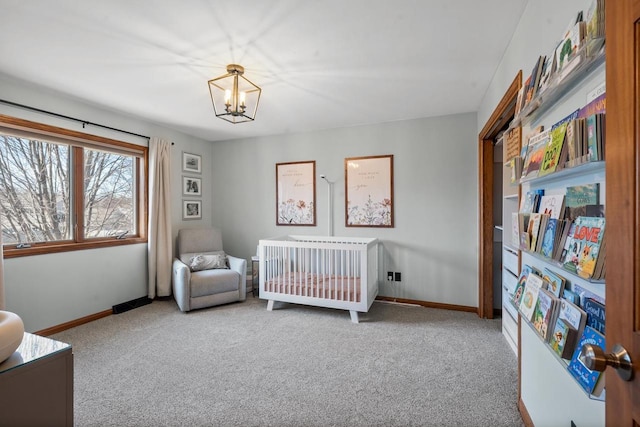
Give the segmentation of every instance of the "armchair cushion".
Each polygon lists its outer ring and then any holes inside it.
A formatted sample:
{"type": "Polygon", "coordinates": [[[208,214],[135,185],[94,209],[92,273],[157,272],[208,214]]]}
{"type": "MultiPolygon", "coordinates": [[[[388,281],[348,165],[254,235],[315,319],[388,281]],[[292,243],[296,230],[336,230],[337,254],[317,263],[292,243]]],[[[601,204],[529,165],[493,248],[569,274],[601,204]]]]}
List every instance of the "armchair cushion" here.
{"type": "Polygon", "coordinates": [[[192,256],[189,260],[189,267],[192,272],[214,269],[229,269],[226,256],[223,252],[219,254],[200,254],[192,256]]]}
{"type": "Polygon", "coordinates": [[[210,270],[205,270],[192,273],[191,278],[191,296],[192,298],[215,294],[232,291],[238,291],[239,276],[237,272],[231,270],[215,269],[210,270]]]}

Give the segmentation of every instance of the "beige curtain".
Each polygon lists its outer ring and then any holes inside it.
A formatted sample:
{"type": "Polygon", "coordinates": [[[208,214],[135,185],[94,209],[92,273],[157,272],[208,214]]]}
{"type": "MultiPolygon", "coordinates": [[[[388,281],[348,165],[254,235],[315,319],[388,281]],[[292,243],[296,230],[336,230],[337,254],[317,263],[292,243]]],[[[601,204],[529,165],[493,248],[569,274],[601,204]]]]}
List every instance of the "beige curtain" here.
{"type": "Polygon", "coordinates": [[[158,296],[171,296],[172,233],[171,226],[171,158],[170,153],[171,145],[169,141],[152,136],[149,143],[149,219],[148,242],[148,298],[154,298],[158,296]]]}

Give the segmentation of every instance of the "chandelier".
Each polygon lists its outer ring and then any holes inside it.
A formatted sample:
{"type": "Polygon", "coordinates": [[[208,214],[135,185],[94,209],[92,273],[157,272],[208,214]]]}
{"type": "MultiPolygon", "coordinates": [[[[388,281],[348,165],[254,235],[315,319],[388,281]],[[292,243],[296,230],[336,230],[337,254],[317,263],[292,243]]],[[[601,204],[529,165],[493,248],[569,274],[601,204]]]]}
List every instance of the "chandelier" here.
{"type": "Polygon", "coordinates": [[[242,66],[235,64],[229,64],[227,67],[227,74],[208,81],[209,88],[215,113],[217,117],[235,124],[254,120],[256,114],[261,92],[261,89],[243,76],[245,70],[242,66]]]}

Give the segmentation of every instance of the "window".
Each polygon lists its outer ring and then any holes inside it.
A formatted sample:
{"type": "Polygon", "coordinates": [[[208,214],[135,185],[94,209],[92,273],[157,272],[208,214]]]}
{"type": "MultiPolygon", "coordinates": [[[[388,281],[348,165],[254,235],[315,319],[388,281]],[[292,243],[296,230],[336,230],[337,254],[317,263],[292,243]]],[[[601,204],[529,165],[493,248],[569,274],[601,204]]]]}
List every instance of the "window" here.
{"type": "Polygon", "coordinates": [[[142,242],[146,241],[146,171],[147,149],[140,146],[22,120],[0,116],[0,218],[5,257],[19,256],[142,242]]]}

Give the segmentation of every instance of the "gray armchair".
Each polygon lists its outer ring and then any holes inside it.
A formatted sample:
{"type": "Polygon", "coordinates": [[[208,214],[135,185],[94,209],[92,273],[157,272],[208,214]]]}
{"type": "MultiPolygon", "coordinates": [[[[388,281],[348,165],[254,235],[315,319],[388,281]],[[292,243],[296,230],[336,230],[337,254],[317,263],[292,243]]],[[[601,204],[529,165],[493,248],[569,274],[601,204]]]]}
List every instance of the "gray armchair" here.
{"type": "Polygon", "coordinates": [[[181,311],[185,312],[196,309],[238,301],[244,301],[246,297],[246,260],[226,255],[228,262],[228,268],[217,268],[193,271],[189,264],[194,265],[194,257],[201,255],[206,255],[207,259],[216,258],[210,255],[221,254],[223,250],[221,234],[217,228],[192,228],[179,230],[177,240],[177,257],[173,263],[173,290],[176,301],[181,311]]]}

